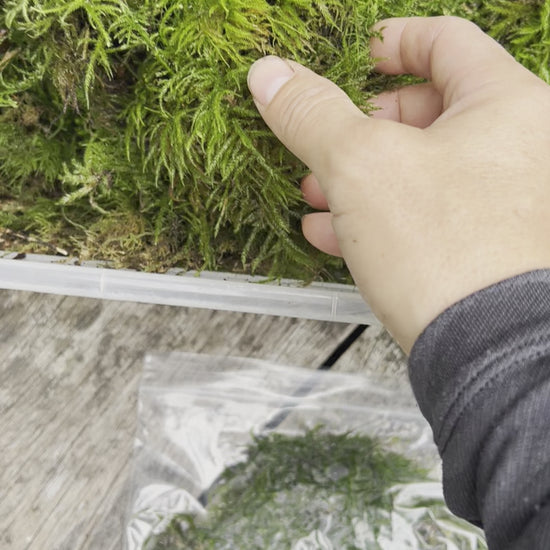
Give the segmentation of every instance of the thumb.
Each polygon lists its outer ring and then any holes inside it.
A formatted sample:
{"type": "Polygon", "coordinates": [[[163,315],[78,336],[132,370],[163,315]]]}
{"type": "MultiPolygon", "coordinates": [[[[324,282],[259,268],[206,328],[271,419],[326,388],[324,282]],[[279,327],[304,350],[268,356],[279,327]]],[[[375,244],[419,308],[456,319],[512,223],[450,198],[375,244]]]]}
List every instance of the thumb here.
{"type": "Polygon", "coordinates": [[[248,84],[258,109],[267,124],[283,144],[317,174],[326,174],[331,165],[332,159],[341,159],[357,127],[374,121],[367,118],[337,85],[295,62],[283,60],[274,56],[267,56],[257,61],[251,66],[248,76],[248,84]]]}

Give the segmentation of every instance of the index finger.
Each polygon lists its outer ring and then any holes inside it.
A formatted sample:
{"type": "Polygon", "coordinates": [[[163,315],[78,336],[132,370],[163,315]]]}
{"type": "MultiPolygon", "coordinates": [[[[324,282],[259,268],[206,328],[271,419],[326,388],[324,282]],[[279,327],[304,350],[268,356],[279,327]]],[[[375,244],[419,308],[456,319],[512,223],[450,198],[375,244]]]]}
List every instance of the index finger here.
{"type": "Polygon", "coordinates": [[[374,37],[371,42],[371,53],[376,58],[382,58],[376,65],[377,70],[389,74],[411,74],[431,80],[443,98],[446,108],[488,84],[505,80],[509,83],[511,69],[526,71],[503,47],[485,33],[475,23],[456,17],[443,16],[437,17],[392,18],[381,21],[375,25],[374,29],[382,32],[383,40],[374,37]]]}

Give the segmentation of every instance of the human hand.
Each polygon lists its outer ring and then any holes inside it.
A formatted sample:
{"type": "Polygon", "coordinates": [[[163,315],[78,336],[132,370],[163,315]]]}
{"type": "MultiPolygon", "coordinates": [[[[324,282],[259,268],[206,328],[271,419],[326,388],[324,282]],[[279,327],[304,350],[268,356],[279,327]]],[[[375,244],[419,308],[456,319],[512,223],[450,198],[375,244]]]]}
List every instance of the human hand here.
{"type": "Polygon", "coordinates": [[[261,115],[282,143],[307,164],[313,173],[302,181],[302,193],[312,206],[324,211],[304,217],[303,233],[313,245],[330,254],[342,254],[363,297],[407,353],[423,329],[442,311],[464,297],[491,284],[529,270],[550,267],[550,87],[515,61],[504,49],[472,23],[453,17],[387,19],[377,24],[385,40],[371,40],[372,56],[378,59],[377,70],[390,74],[409,73],[425,78],[430,82],[381,94],[372,102],[381,109],[367,118],[336,85],[294,62],[268,57],[255,62],[249,73],[249,86],[261,115]]]}

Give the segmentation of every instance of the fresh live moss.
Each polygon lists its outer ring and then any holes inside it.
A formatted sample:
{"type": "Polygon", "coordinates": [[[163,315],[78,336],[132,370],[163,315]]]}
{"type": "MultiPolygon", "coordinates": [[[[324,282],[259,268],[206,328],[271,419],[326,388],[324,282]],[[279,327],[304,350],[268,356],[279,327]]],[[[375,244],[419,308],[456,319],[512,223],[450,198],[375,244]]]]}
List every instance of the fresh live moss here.
{"type": "Polygon", "coordinates": [[[370,26],[383,17],[452,14],[472,19],[498,40],[523,64],[549,82],[550,42],[550,0],[5,0],[0,8],[0,226],[33,238],[13,243],[19,251],[50,251],[53,245],[83,259],[106,259],[117,265],[158,272],[173,266],[253,272],[304,279],[322,278],[339,279],[346,275],[341,263],[313,251],[300,234],[300,217],[307,211],[296,185],[306,168],[274,139],[254,108],[245,82],[252,61],[268,53],[293,58],[340,84],[362,110],[369,112],[368,99],[377,92],[405,81],[373,74],[369,52],[370,26]]]}
{"type": "Polygon", "coordinates": [[[254,439],[247,451],[247,460],[225,469],[219,481],[208,494],[207,515],[202,518],[186,514],[175,517],[163,534],[152,537],[143,547],[147,550],[168,550],[188,549],[199,550],[291,548],[301,539],[318,530],[323,531],[334,547],[351,550],[358,548],[354,543],[360,530],[372,532],[373,542],[371,548],[380,548],[374,541],[382,528],[389,529],[392,498],[388,491],[392,485],[420,479],[425,476],[412,462],[397,454],[382,451],[373,439],[360,435],[327,433],[318,428],[299,436],[289,436],[275,433],[254,439]]]}

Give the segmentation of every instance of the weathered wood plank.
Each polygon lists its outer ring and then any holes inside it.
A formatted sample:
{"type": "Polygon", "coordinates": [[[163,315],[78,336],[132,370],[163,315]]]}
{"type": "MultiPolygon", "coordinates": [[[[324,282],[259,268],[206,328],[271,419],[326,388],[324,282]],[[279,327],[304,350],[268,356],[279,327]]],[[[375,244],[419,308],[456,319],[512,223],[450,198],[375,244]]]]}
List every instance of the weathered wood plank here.
{"type": "Polygon", "coordinates": [[[255,357],[302,366],[316,367],[349,332],[351,327],[340,324],[256,315],[44,295],[24,292],[2,291],[0,295],[0,352],[3,359],[0,368],[0,479],[2,490],[0,501],[0,547],[16,550],[99,549],[120,548],[124,482],[128,475],[135,425],[137,392],[144,354],[148,351],[176,350],[255,357]],[[98,523],[104,528],[101,540],[90,536],[98,523]],[[104,516],[110,516],[111,522],[106,524],[104,516]]]}
{"type": "Polygon", "coordinates": [[[411,387],[408,374],[407,359],[405,355],[387,331],[380,324],[370,327],[363,333],[334,366],[333,370],[343,372],[361,372],[368,376],[374,385],[379,384],[386,389],[395,391],[394,406],[412,407],[418,410],[418,406],[411,387]]]}
{"type": "Polygon", "coordinates": [[[373,325],[368,328],[339,360],[333,369],[343,372],[364,372],[374,380],[382,380],[385,386],[398,388],[409,387],[406,357],[398,345],[381,325],[373,325]]]}

